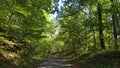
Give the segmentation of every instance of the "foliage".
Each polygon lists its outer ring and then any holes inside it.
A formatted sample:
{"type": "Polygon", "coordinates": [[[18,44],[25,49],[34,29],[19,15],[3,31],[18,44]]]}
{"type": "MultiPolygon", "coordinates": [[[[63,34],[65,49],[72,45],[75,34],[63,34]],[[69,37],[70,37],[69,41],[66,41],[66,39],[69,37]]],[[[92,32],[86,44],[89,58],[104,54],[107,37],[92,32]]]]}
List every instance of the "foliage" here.
{"type": "MultiPolygon", "coordinates": [[[[1,56],[2,56],[8,60],[5,61],[10,61],[12,64],[21,68],[25,67],[30,68],[30,67],[33,68],[34,64],[33,66],[26,66],[29,65],[37,63],[34,61],[37,60],[43,60],[41,59],[50,54],[48,52],[50,46],[51,44],[51,42],[48,42],[52,39],[48,39],[51,37],[47,37],[47,32],[52,32],[47,30],[50,29],[46,26],[49,25],[52,23],[49,19],[49,14],[51,10],[51,0],[47,1],[43,0],[1,0],[0,3],[0,9],[3,9],[1,10],[0,11],[0,46],[1,56]],[[10,53],[11,55],[16,57],[13,57],[9,58],[9,55],[6,54],[10,53]],[[43,40],[47,40],[48,41],[43,41],[43,40]],[[46,49],[47,47],[48,49],[46,49]],[[15,54],[13,54],[14,52],[15,54]],[[18,55],[16,56],[14,55],[18,55]],[[47,50],[44,50],[45,49],[47,50]],[[8,56],[5,56],[6,55],[8,56]],[[30,62],[32,63],[29,63],[30,62]]],[[[3,67],[6,66],[4,61],[3,67]]],[[[52,26],[50,27],[54,29],[54,26],[52,26]]],[[[2,60],[1,58],[0,60],[2,60]]]]}
{"type": "MultiPolygon", "coordinates": [[[[0,30],[0,58],[1,56],[0,61],[5,61],[0,63],[3,67],[6,66],[6,61],[9,61],[12,68],[16,66],[21,68],[25,67],[30,68],[34,68],[32,64],[38,62],[37,60],[43,60],[46,56],[50,56],[52,54],[62,55],[63,56],[68,55],[72,55],[72,59],[74,56],[74,58],[84,53],[94,53],[104,50],[111,50],[118,50],[119,52],[120,38],[120,19],[119,21],[120,15],[120,6],[119,8],[120,1],[118,0],[0,0],[0,30]],[[29,65],[31,66],[26,66],[29,65]]],[[[110,54],[107,56],[110,56],[111,58],[110,54]]],[[[114,57],[116,54],[115,52],[114,57]]],[[[93,57],[94,58],[95,54],[93,57]]]]}

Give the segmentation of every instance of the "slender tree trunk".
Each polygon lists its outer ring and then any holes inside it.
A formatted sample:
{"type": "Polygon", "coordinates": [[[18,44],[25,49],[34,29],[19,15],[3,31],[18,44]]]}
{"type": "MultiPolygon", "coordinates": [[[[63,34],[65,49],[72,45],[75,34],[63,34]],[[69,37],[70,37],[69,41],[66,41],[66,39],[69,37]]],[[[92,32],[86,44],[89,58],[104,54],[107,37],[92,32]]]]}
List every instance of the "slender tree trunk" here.
{"type": "Polygon", "coordinates": [[[102,49],[106,49],[105,48],[104,40],[103,29],[102,16],[102,6],[99,2],[98,4],[98,17],[99,27],[99,31],[100,43],[102,49]]]}
{"type": "Polygon", "coordinates": [[[72,51],[71,51],[74,55],[75,58],[77,55],[76,51],[76,47],[75,43],[74,34],[70,35],[72,36],[72,42],[71,40],[72,44],[71,42],[72,46],[72,50],[71,48],[72,51]]]}
{"type": "MultiPolygon", "coordinates": [[[[117,35],[120,35],[120,25],[119,20],[120,16],[120,12],[118,7],[116,7],[116,16],[117,28],[117,35]],[[118,14],[118,15],[117,16],[117,14],[118,14]]],[[[115,2],[117,6],[119,5],[119,1],[118,0],[115,2]]],[[[118,37],[118,39],[119,39],[119,38],[118,37]]]]}
{"type": "Polygon", "coordinates": [[[117,37],[117,33],[115,20],[115,15],[113,13],[112,18],[113,26],[114,38],[115,45],[115,49],[118,49],[117,37]]]}
{"type": "Polygon", "coordinates": [[[74,43],[74,39],[72,42],[73,51],[74,55],[75,58],[77,56],[76,49],[76,47],[74,43]]]}
{"type": "Polygon", "coordinates": [[[94,48],[96,49],[96,39],[94,27],[92,27],[93,37],[94,48]]]}
{"type": "MultiPolygon", "coordinates": [[[[118,39],[118,43],[120,41],[120,23],[119,23],[119,18],[120,18],[120,16],[117,16],[120,15],[120,13],[118,7],[116,7],[116,21],[117,23],[116,24],[117,24],[117,36],[119,37],[117,38],[118,39]],[[117,15],[117,14],[119,14],[117,15]]],[[[119,47],[119,44],[118,44],[119,47]]],[[[117,4],[118,5],[118,4],[117,4]]]]}
{"type": "Polygon", "coordinates": [[[114,1],[112,0],[111,0],[112,6],[112,10],[113,10],[112,14],[112,18],[113,28],[114,38],[115,46],[114,44],[116,50],[117,48],[118,50],[118,45],[117,40],[118,42],[117,35],[117,15],[115,9],[114,1]]]}
{"type": "Polygon", "coordinates": [[[86,43],[86,47],[88,44],[88,40],[87,35],[88,33],[86,28],[85,31],[85,36],[86,42],[85,40],[86,43]]]}
{"type": "Polygon", "coordinates": [[[117,12],[115,15],[116,21],[116,25],[117,35],[119,35],[119,31],[120,27],[119,24],[119,19],[117,15],[117,12]]]}

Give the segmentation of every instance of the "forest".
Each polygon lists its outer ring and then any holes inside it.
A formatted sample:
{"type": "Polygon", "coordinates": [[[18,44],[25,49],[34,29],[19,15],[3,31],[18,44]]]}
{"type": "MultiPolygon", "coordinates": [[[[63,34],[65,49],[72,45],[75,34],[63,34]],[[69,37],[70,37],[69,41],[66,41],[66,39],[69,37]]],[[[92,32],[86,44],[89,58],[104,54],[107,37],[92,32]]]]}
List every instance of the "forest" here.
{"type": "Polygon", "coordinates": [[[72,67],[75,68],[120,68],[120,0],[0,0],[0,68],[37,68],[36,66],[41,63],[43,63],[45,59],[52,55],[54,55],[61,59],[67,60],[67,63],[71,63],[78,67],[72,67]]]}

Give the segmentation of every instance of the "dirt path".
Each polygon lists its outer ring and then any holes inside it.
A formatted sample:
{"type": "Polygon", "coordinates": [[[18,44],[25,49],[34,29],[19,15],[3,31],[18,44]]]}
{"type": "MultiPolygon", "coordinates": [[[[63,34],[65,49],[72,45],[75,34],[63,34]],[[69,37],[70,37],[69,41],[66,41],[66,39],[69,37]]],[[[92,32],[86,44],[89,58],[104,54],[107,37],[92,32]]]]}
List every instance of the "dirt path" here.
{"type": "Polygon", "coordinates": [[[46,61],[39,65],[37,68],[73,68],[72,65],[73,64],[67,64],[65,63],[61,60],[55,56],[51,56],[50,58],[46,59],[46,61]]]}

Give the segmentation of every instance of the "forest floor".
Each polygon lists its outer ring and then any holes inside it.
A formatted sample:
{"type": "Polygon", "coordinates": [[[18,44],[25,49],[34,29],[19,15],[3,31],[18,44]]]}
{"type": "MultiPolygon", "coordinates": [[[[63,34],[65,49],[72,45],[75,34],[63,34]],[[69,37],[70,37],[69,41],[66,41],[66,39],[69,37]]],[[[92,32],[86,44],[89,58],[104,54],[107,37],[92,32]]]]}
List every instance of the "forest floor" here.
{"type": "MultiPolygon", "coordinates": [[[[17,66],[11,63],[11,61],[8,62],[8,58],[7,60],[6,57],[4,57],[0,52],[0,66],[4,63],[2,63],[4,60],[5,67],[1,66],[3,67],[0,67],[1,68],[120,68],[120,51],[100,51],[102,52],[90,53],[86,53],[76,56],[78,57],[72,57],[75,55],[71,54],[73,55],[62,56],[56,57],[58,56],[52,56],[41,61],[42,60],[34,60],[27,58],[26,57],[26,61],[27,61],[25,65],[24,66],[25,61],[23,64],[23,61],[17,66]]],[[[21,58],[19,61],[22,60],[21,58]]]]}
{"type": "Polygon", "coordinates": [[[73,55],[69,56],[71,55],[61,58],[67,60],[67,63],[74,64],[76,66],[78,67],[76,68],[120,68],[120,51],[100,51],[102,52],[92,53],[94,52],[90,53],[86,53],[76,56],[78,57],[73,57],[73,55]]]}
{"type": "Polygon", "coordinates": [[[72,66],[74,65],[73,64],[69,64],[64,61],[66,60],[63,60],[55,56],[52,56],[47,59],[41,64],[36,68],[76,68],[72,66]]]}

